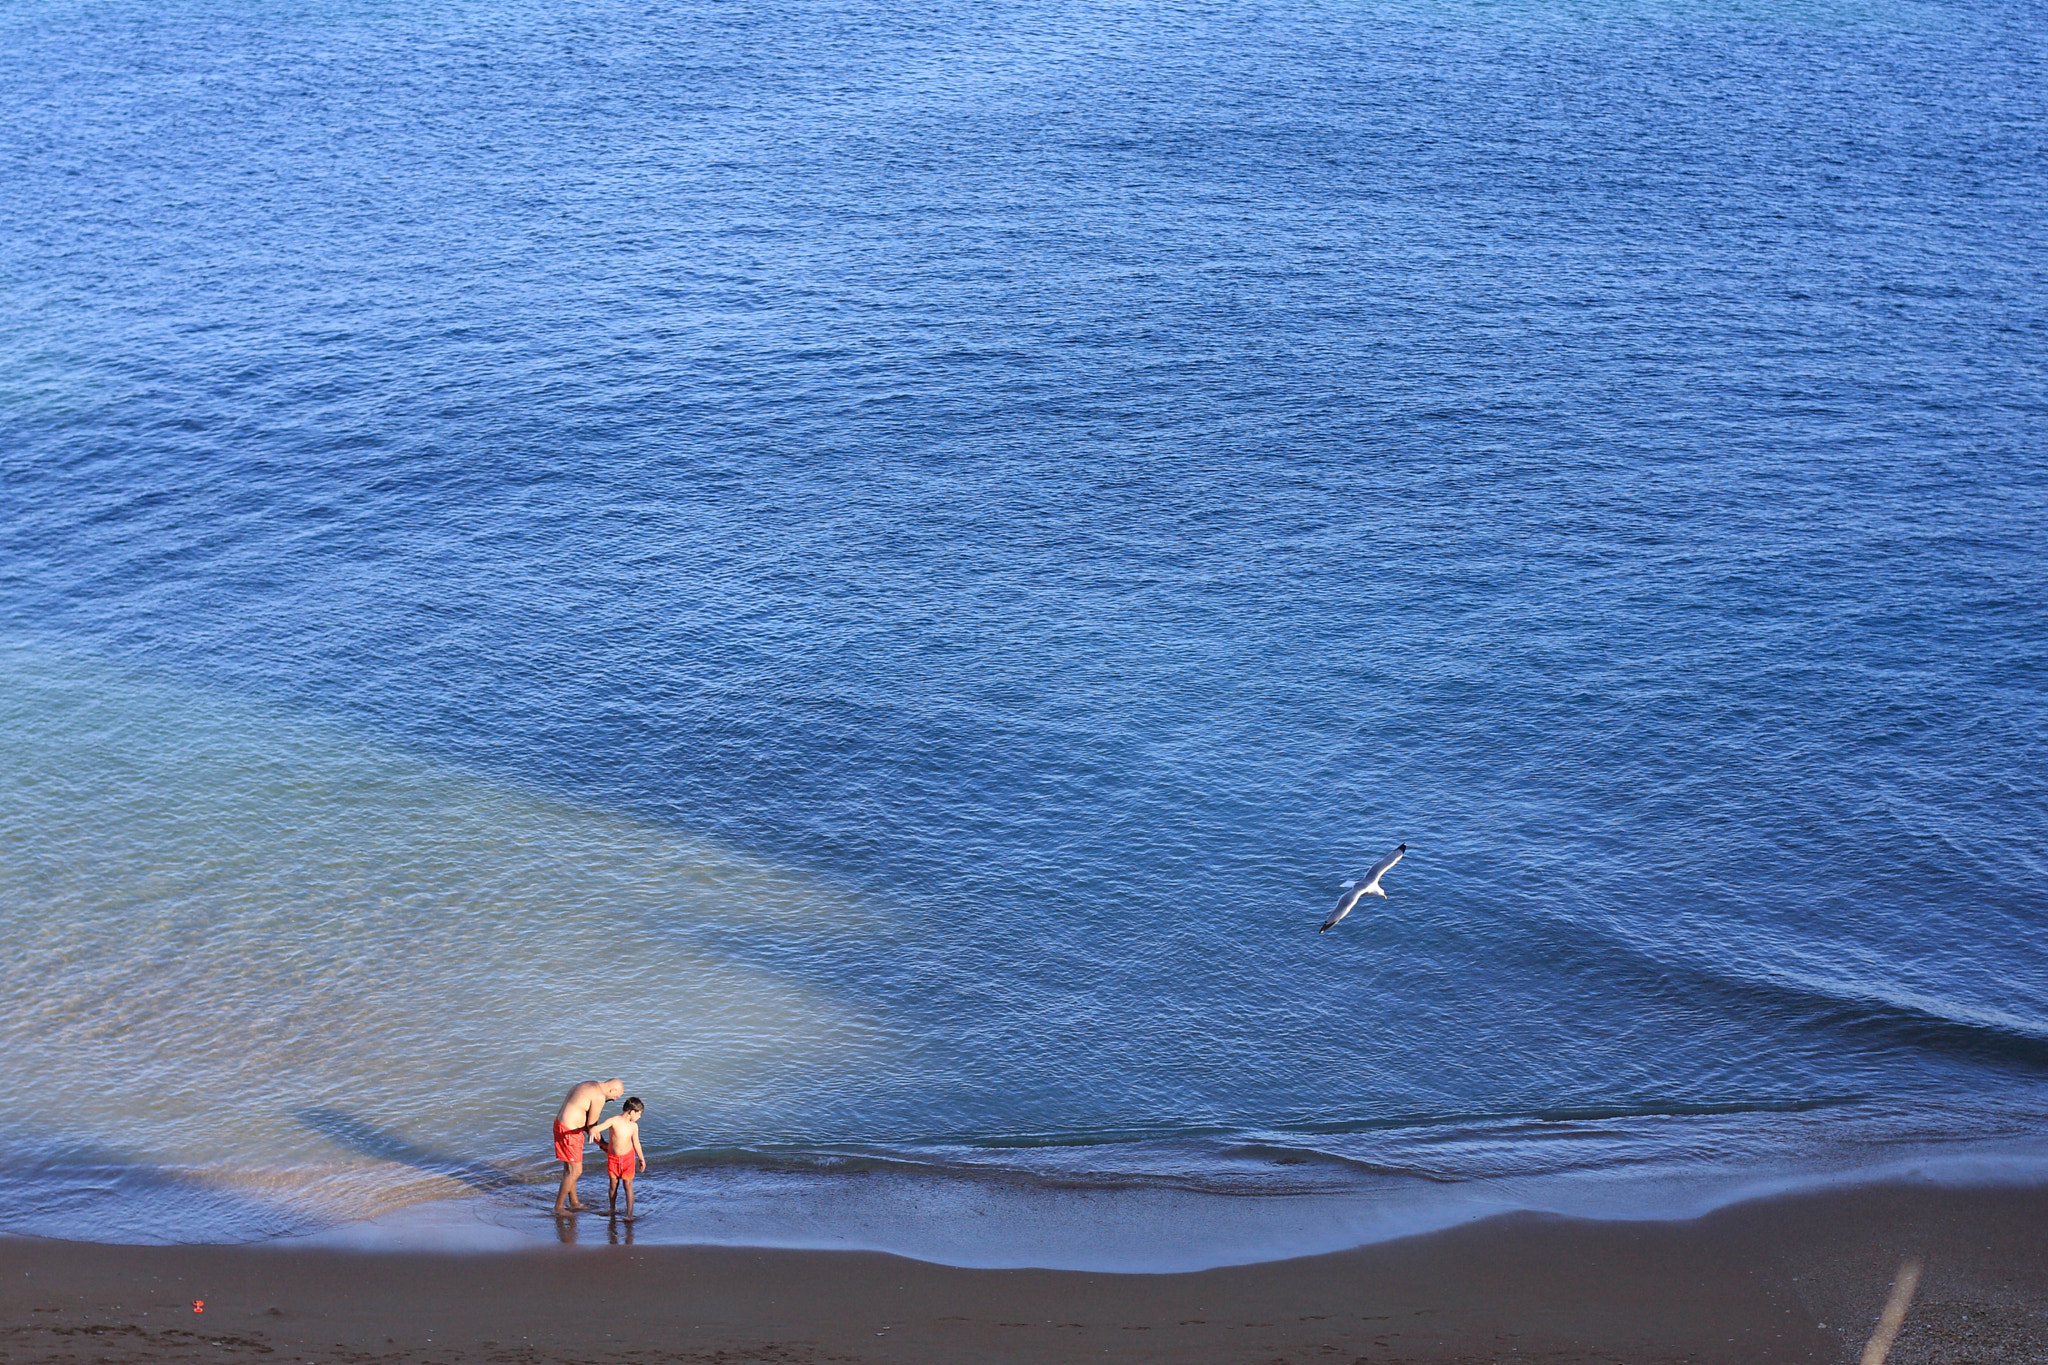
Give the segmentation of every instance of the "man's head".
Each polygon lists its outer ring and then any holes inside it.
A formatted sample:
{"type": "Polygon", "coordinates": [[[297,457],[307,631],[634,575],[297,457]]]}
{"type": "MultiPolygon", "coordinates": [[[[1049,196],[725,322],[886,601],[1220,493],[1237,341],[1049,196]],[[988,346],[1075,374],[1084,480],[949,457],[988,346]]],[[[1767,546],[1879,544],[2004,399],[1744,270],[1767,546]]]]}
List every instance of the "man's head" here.
{"type": "Polygon", "coordinates": [[[624,1094],[625,1088],[623,1080],[619,1078],[612,1078],[602,1083],[602,1092],[607,1100],[615,1100],[624,1094]]]}
{"type": "Polygon", "coordinates": [[[626,1099],[622,1107],[622,1112],[627,1115],[637,1115],[644,1110],[644,1104],[637,1096],[626,1099]]]}

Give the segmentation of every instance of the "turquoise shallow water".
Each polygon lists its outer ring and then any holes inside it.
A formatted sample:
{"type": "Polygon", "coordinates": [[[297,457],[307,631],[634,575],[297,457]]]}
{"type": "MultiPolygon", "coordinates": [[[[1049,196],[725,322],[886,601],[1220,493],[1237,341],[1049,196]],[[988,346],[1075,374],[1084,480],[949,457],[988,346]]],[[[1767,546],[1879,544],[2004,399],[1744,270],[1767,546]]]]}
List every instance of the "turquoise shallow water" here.
{"type": "Polygon", "coordinates": [[[0,1229],[127,1239],[244,1238],[331,1230],[457,1198],[470,1222],[523,1235],[543,1192],[546,1112],[574,1078],[622,1073],[651,1106],[653,1237],[882,1245],[968,1262],[1192,1264],[1350,1242],[1508,1206],[1680,1211],[1777,1182],[1909,1170],[2035,1178],[2048,1063],[2044,880],[2048,110],[2039,15],[2018,4],[1260,5],[707,6],[73,5],[37,1],[0,17],[10,123],[0,153],[0,974],[0,1068],[19,1094],[57,1086],[82,1119],[55,1143],[29,1112],[0,1129],[41,1158],[0,1229]],[[1402,840],[1389,899],[1316,936],[1341,883],[1402,840]]]}

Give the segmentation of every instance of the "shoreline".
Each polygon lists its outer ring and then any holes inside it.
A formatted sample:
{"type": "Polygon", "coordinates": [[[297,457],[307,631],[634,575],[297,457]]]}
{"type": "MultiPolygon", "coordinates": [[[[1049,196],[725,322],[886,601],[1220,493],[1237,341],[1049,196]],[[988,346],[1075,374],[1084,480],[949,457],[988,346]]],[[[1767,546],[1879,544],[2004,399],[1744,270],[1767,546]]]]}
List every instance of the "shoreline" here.
{"type": "Polygon", "coordinates": [[[1875,1323],[1900,1262],[1918,1257],[1925,1276],[1889,1359],[1896,1365],[2048,1360],[2048,1187],[1960,1187],[1897,1183],[1764,1197],[1681,1222],[1600,1221],[1515,1213],[1418,1236],[1293,1260],[1166,1274],[952,1268],[871,1252],[592,1244],[493,1251],[367,1251],[278,1243],[243,1246],[129,1246],[17,1238],[0,1240],[0,1358],[26,1365],[202,1360],[453,1362],[845,1361],[915,1364],[1113,1360],[1265,1365],[1333,1361],[1755,1362],[1854,1361],[1875,1323]]]}
{"type": "MultiPolygon", "coordinates": [[[[855,1167],[655,1162],[640,1182],[641,1218],[633,1232],[639,1246],[871,1252],[966,1269],[1056,1269],[1110,1273],[1173,1273],[1304,1258],[1435,1233],[1501,1216],[1522,1213],[1586,1221],[1687,1221],[1753,1201],[1885,1185],[2048,1190],[2048,1145],[2007,1140],[1906,1147],[1879,1161],[1800,1170],[1751,1153],[1748,1160],[1456,1179],[1391,1168],[1294,1172],[1287,1161],[1272,1188],[1209,1187],[1173,1168],[1171,1152],[1148,1179],[1121,1178],[1124,1172],[869,1163],[855,1167]]],[[[607,1236],[602,1217],[563,1229],[546,1212],[558,1178],[554,1169],[523,1172],[504,1162],[458,1162],[429,1153],[343,1173],[319,1190],[325,1207],[295,1200],[305,1172],[251,1181],[247,1172],[168,1171],[117,1163],[27,1167],[0,1213],[0,1237],[84,1240],[125,1245],[291,1245],[374,1252],[514,1250],[607,1236]],[[347,1214],[350,1193],[386,1207],[347,1214]]],[[[603,1205],[602,1167],[585,1174],[583,1194],[603,1205]]]]}

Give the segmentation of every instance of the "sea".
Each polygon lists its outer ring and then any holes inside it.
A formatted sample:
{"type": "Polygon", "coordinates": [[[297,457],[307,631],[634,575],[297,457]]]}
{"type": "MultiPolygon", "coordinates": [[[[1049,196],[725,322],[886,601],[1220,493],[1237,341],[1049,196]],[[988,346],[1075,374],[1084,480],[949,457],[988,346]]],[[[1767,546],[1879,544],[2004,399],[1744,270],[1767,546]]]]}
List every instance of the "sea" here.
{"type": "Polygon", "coordinates": [[[13,0],[0,17],[0,1045],[1,1234],[109,1242],[482,1247],[575,1241],[871,1248],[952,1264],[1174,1270],[1328,1251],[1521,1209],[1588,1217],[1683,1218],[1756,1194],[1874,1180],[2038,1184],[2048,1177],[2048,21],[2031,0],[242,0],[13,0]],[[646,1104],[638,1221],[552,1218],[552,1116],[573,1082],[616,1076],[646,1104]],[[1403,843],[1385,892],[1319,934],[1345,884],[1403,843]]]}

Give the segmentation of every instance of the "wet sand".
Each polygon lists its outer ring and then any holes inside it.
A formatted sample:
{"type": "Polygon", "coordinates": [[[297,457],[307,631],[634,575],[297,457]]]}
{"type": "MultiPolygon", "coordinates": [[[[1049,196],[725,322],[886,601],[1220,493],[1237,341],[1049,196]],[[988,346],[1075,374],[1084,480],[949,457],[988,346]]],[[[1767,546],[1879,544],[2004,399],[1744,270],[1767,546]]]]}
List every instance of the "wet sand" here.
{"type": "Polygon", "coordinates": [[[36,1240],[0,1240],[0,1358],[11,1363],[186,1361],[352,1362],[902,1362],[906,1365],[1082,1361],[1295,1363],[1353,1362],[1853,1362],[1905,1257],[1921,1258],[1925,1276],[1890,1358],[1897,1365],[2048,1361],[2048,1190],[1891,1186],[1754,1201],[1691,1222],[1597,1222],[1519,1215],[1333,1255],[1176,1275],[950,1269],[877,1254],[602,1245],[603,1220],[584,1220],[601,1244],[492,1253],[349,1252],[288,1247],[124,1247],[36,1240]]]}

